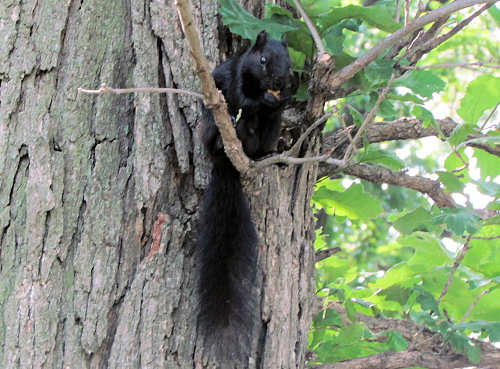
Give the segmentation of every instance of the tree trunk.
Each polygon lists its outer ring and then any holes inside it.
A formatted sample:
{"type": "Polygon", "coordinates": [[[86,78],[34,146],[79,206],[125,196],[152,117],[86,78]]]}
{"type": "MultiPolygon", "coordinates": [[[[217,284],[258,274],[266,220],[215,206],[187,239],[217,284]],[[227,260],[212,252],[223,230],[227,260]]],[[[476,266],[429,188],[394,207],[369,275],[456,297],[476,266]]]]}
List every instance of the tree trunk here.
{"type": "MultiPolygon", "coordinates": [[[[200,102],[190,96],[141,93],[133,95],[78,95],[77,88],[96,88],[103,83],[116,88],[158,86],[198,91],[198,84],[173,1],[100,0],[70,1],[3,0],[0,4],[0,276],[0,367],[11,368],[201,368],[210,366],[196,326],[198,299],[194,289],[198,268],[192,256],[197,234],[198,203],[209,172],[209,163],[199,142],[200,102]]],[[[268,169],[245,186],[260,238],[258,287],[263,319],[258,323],[252,349],[254,356],[246,363],[234,363],[237,368],[303,368],[313,291],[313,221],[309,203],[316,177],[316,165],[268,169]]],[[[192,3],[207,57],[215,63],[219,62],[219,31],[216,2],[208,1],[192,3]]],[[[249,9],[262,9],[264,0],[247,5],[249,9]]],[[[315,138],[309,146],[312,153],[317,151],[320,143],[315,138]]]]}

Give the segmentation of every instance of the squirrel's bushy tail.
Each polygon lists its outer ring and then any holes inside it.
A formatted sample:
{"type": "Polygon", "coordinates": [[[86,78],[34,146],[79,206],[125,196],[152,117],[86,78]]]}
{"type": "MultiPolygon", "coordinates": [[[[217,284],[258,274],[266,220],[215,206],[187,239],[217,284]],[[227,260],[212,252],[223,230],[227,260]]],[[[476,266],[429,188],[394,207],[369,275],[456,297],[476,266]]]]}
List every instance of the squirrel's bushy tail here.
{"type": "Polygon", "coordinates": [[[197,251],[201,265],[198,289],[200,299],[199,326],[206,341],[205,347],[210,349],[218,359],[231,362],[246,357],[249,349],[252,330],[258,311],[258,305],[256,298],[255,284],[257,265],[257,250],[258,238],[250,214],[249,208],[241,186],[239,173],[224,154],[214,161],[210,183],[201,202],[200,229],[197,251]]]}

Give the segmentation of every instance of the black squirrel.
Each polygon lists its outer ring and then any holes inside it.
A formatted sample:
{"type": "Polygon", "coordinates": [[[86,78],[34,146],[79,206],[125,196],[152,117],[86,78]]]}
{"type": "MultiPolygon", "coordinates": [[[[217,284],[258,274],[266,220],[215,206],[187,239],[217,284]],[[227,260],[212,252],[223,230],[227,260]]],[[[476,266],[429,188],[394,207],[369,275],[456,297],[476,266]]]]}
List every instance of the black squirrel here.
{"type": "MultiPolygon", "coordinates": [[[[201,266],[198,287],[200,301],[199,324],[207,343],[221,363],[225,360],[232,363],[249,355],[252,331],[260,310],[256,291],[258,237],[240,181],[240,175],[225,154],[221,139],[211,111],[202,106],[203,142],[213,163],[210,183],[203,196],[200,209],[199,239],[196,252],[201,266]]],[[[215,68],[212,74],[218,89],[222,91],[227,103],[230,114],[235,122],[237,134],[247,155],[255,159],[274,152],[278,145],[282,110],[293,93],[291,63],[286,41],[269,40],[265,30],[258,34],[255,44],[240,56],[231,58],[215,68]]]]}

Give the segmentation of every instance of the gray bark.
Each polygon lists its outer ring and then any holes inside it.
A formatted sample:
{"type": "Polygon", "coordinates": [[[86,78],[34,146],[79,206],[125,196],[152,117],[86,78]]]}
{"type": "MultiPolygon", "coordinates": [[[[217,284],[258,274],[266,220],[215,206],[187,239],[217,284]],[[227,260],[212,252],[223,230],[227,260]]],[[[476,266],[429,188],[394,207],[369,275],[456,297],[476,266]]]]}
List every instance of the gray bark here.
{"type": "MultiPolygon", "coordinates": [[[[199,142],[199,101],[184,95],[137,94],[133,95],[77,95],[77,87],[96,88],[103,82],[113,87],[167,86],[197,91],[197,82],[173,1],[107,0],[64,1],[4,0],[0,4],[0,246],[0,366],[6,368],[199,368],[206,366],[203,344],[196,331],[197,297],[194,288],[197,270],[192,256],[195,243],[198,205],[201,191],[207,181],[209,165],[199,142]]],[[[304,368],[313,286],[313,226],[309,203],[316,176],[315,165],[282,169],[271,167],[247,185],[252,212],[261,237],[259,262],[261,269],[259,285],[263,313],[260,332],[254,343],[255,358],[239,367],[304,368]]],[[[216,2],[192,2],[208,58],[215,63],[219,62],[216,2]]],[[[319,142],[311,141],[309,152],[318,152],[319,142]]],[[[262,8],[263,1],[256,1],[253,8],[262,8]]]]}

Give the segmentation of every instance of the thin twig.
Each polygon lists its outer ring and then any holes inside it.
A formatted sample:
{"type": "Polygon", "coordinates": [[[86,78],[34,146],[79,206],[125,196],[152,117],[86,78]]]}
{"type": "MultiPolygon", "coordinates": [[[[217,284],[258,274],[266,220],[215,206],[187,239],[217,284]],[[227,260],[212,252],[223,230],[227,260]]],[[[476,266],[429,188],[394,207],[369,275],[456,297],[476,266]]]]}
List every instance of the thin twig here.
{"type": "Polygon", "coordinates": [[[346,150],[344,157],[344,161],[348,161],[360,138],[367,126],[372,122],[375,117],[376,112],[377,112],[380,105],[385,98],[386,95],[390,89],[395,78],[395,74],[392,74],[391,77],[386,86],[379,95],[376,102],[374,106],[365,119],[360,128],[356,134],[348,148],[346,150]]]}
{"type": "MultiPolygon", "coordinates": [[[[355,125],[347,126],[345,120],[342,116],[342,114],[338,114],[338,117],[341,122],[343,128],[343,132],[346,134],[350,144],[352,145],[353,143],[352,131],[355,127],[355,125]]],[[[354,150],[356,150],[358,149],[354,146],[353,145],[354,150]]]]}
{"type": "MultiPolygon", "coordinates": [[[[295,157],[299,152],[303,142],[311,133],[315,129],[325,122],[333,115],[334,111],[330,111],[324,115],[319,119],[309,126],[290,149],[282,153],[271,156],[258,161],[254,162],[248,174],[249,175],[266,167],[275,164],[282,163],[290,165],[300,165],[315,162],[327,162],[335,148],[329,149],[327,153],[319,156],[301,158],[295,157]]],[[[337,161],[330,163],[338,166],[344,164],[344,162],[337,161]]]]}
{"type": "Polygon", "coordinates": [[[289,165],[301,165],[311,163],[315,163],[324,162],[328,164],[336,167],[340,170],[344,167],[346,163],[342,160],[331,158],[331,154],[334,149],[324,154],[316,156],[299,158],[297,157],[291,157],[284,153],[275,155],[255,162],[249,170],[247,175],[251,176],[258,171],[262,169],[271,165],[281,163],[289,165]]]}
{"type": "Polygon", "coordinates": [[[438,306],[446,294],[452,282],[457,269],[460,264],[468,251],[470,249],[469,246],[471,239],[472,236],[468,235],[465,243],[455,261],[451,270],[446,284],[437,301],[438,306]]]}
{"type": "Polygon", "coordinates": [[[493,5],[496,0],[492,2],[487,2],[479,9],[470,16],[455,26],[452,30],[445,34],[435,38],[433,38],[422,44],[417,47],[409,52],[405,57],[410,60],[413,57],[419,52],[430,50],[435,48],[439,45],[446,41],[456,34],[468,25],[469,23],[483,12],[493,5]]]}
{"type": "Polygon", "coordinates": [[[404,19],[404,23],[405,27],[407,25],[409,20],[409,16],[410,0],[405,0],[405,6],[404,19]]]}
{"type": "Polygon", "coordinates": [[[482,125],[480,129],[481,132],[486,126],[494,115],[500,105],[500,103],[498,103],[492,110],[482,125]]]}
{"type": "Polygon", "coordinates": [[[403,66],[400,68],[407,70],[416,70],[433,69],[437,69],[441,68],[445,69],[454,68],[467,68],[480,67],[496,69],[500,69],[500,65],[494,64],[488,64],[488,62],[476,61],[478,62],[464,63],[453,63],[437,64],[422,66],[403,66]]]}
{"type": "Polygon", "coordinates": [[[500,236],[484,237],[474,236],[476,237],[471,237],[471,239],[476,240],[491,240],[500,239],[500,236]]]}
{"type": "Polygon", "coordinates": [[[415,18],[418,18],[426,9],[426,7],[423,1],[421,0],[419,0],[418,5],[417,12],[415,16],[415,18]]]}
{"type": "Polygon", "coordinates": [[[167,88],[145,87],[141,88],[131,88],[119,89],[110,87],[103,83],[98,90],[94,90],[90,89],[78,88],[78,93],[95,94],[123,94],[140,92],[151,93],[166,93],[185,94],[193,96],[198,98],[203,99],[203,95],[195,92],[181,89],[167,88]]]}
{"type": "Polygon", "coordinates": [[[462,9],[470,7],[482,3],[493,4],[498,0],[455,0],[417,18],[384,39],[378,42],[375,46],[359,57],[352,63],[335,73],[329,74],[323,83],[326,85],[325,90],[338,88],[346,81],[368,65],[370,63],[375,60],[386,50],[397,43],[403,38],[430,23],[447,16],[462,9]]]}
{"type": "Polygon", "coordinates": [[[326,51],[320,36],[316,29],[314,25],[308,16],[299,0],[293,0],[294,3],[297,9],[301,15],[305,23],[309,29],[318,50],[318,56],[321,57],[324,53],[325,55],[326,51]]]}
{"type": "Polygon", "coordinates": [[[469,316],[472,311],[478,303],[481,298],[488,293],[489,293],[490,289],[489,288],[485,290],[480,294],[479,294],[470,306],[462,318],[460,322],[461,323],[463,323],[469,316]]]}
{"type": "MultiPolygon", "coordinates": [[[[452,147],[453,152],[462,163],[464,168],[462,169],[465,169],[469,167],[469,163],[467,162],[459,151],[453,148],[452,147]]],[[[453,171],[452,172],[456,171],[457,173],[459,172],[458,168],[453,171]]],[[[445,141],[448,142],[450,141],[445,141]]]]}
{"type": "Polygon", "coordinates": [[[478,16],[489,8],[495,3],[493,2],[484,4],[480,9],[479,9],[470,16],[462,21],[454,27],[451,31],[446,34],[439,37],[438,38],[436,45],[439,45],[453,36],[468,25],[468,24],[478,16]]]}
{"type": "Polygon", "coordinates": [[[293,156],[297,155],[301,147],[304,140],[310,135],[312,131],[324,123],[334,114],[334,110],[331,110],[333,111],[328,112],[315,122],[309,126],[303,134],[299,137],[295,143],[285,154],[293,156]]]}

